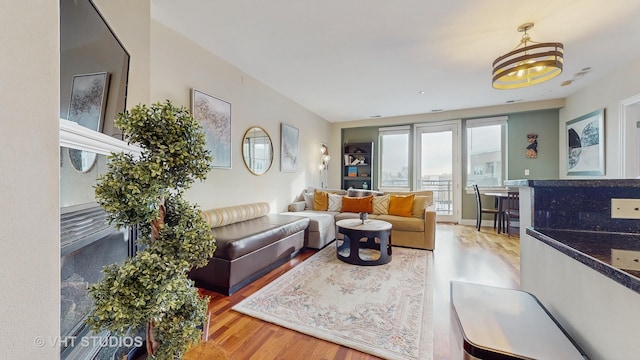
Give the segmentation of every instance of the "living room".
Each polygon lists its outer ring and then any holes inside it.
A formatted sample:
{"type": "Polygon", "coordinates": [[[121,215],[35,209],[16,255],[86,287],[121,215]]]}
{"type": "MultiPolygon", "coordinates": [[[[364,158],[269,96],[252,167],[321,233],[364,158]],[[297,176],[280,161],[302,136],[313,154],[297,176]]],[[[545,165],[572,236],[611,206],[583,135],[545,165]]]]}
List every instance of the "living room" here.
{"type": "MultiPolygon", "coordinates": [[[[567,145],[564,137],[565,123],[598,108],[607,108],[606,134],[607,138],[605,179],[622,178],[622,154],[633,149],[619,147],[620,101],[640,94],[640,57],[601,78],[582,90],[564,99],[441,112],[337,123],[330,123],[152,18],[150,1],[100,0],[96,4],[131,55],[127,107],[168,99],[189,108],[191,88],[196,88],[232,103],[232,135],[234,143],[231,169],[216,169],[211,171],[206,182],[197,184],[188,194],[189,200],[196,202],[204,209],[253,202],[259,199],[282,211],[306,187],[319,185],[319,145],[326,142],[333,158],[329,165],[329,188],[340,188],[340,155],[343,129],[365,126],[385,126],[454,119],[474,118],[542,111],[557,112],[558,146],[553,150],[557,156],[551,160],[559,178],[566,178],[566,159],[558,154],[567,145]],[[278,145],[281,122],[290,124],[300,129],[299,169],[296,173],[280,173],[277,163],[266,175],[256,176],[247,171],[240,155],[240,139],[250,126],[259,125],[266,129],[278,145]]],[[[2,140],[6,154],[2,162],[2,225],[0,229],[4,252],[0,267],[5,291],[0,295],[3,321],[13,326],[2,326],[0,345],[8,358],[50,359],[58,357],[57,347],[34,347],[34,336],[48,336],[52,339],[59,334],[59,143],[59,23],[57,2],[39,1],[12,4],[0,15],[3,25],[3,42],[8,49],[0,61],[5,69],[0,85],[5,113],[1,126],[2,140]]],[[[519,170],[508,178],[524,178],[519,170]]]]}

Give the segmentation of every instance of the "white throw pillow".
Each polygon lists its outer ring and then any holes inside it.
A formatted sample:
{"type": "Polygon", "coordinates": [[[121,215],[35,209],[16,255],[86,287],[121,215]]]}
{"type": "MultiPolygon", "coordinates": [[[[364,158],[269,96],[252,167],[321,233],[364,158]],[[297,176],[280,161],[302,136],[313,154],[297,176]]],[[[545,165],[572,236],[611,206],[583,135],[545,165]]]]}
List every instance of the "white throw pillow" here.
{"type": "Polygon", "coordinates": [[[335,212],[340,212],[342,208],[342,195],[332,194],[328,194],[328,211],[335,212]]]}
{"type": "Polygon", "coordinates": [[[372,203],[373,209],[373,214],[381,215],[385,215],[388,214],[388,209],[390,201],[390,195],[385,195],[381,196],[374,196],[373,199],[372,203]]]}
{"type": "Polygon", "coordinates": [[[305,203],[305,210],[313,210],[314,194],[312,193],[304,193],[303,195],[305,203]]]}

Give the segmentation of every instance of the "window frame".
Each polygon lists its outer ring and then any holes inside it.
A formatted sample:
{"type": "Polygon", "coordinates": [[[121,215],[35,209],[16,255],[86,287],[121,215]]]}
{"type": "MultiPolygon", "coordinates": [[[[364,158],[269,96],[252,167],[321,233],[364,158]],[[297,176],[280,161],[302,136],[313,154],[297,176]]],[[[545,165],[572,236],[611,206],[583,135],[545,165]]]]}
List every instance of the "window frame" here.
{"type": "Polygon", "coordinates": [[[469,130],[473,128],[477,128],[481,127],[499,125],[501,126],[501,134],[500,138],[501,144],[501,168],[500,166],[501,173],[498,185],[494,186],[481,185],[480,188],[504,188],[504,182],[507,178],[508,165],[507,160],[508,136],[508,116],[499,116],[497,117],[468,119],[465,121],[464,142],[464,148],[465,162],[464,167],[465,187],[468,192],[473,190],[470,183],[469,184],[470,158],[469,130]]]}
{"type": "Polygon", "coordinates": [[[411,191],[413,188],[413,172],[412,163],[413,144],[411,133],[411,127],[407,125],[405,126],[384,127],[378,129],[378,160],[379,164],[378,169],[378,190],[383,191],[411,191]],[[383,185],[383,175],[384,165],[383,158],[384,146],[383,137],[386,135],[406,135],[407,139],[407,165],[408,170],[407,187],[388,187],[383,185]]]}

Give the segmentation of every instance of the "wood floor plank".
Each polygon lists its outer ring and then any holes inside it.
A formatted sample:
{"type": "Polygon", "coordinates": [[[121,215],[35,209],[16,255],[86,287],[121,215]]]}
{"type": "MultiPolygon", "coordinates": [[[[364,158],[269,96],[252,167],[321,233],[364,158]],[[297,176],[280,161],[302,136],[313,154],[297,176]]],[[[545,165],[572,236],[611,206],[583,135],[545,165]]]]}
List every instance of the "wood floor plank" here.
{"type": "MultiPolygon", "coordinates": [[[[189,360],[219,359],[222,353],[232,360],[250,359],[305,359],[312,360],[321,359],[370,360],[379,358],[358,351],[296,332],[231,310],[233,306],[308,258],[317,251],[305,250],[299,255],[231,296],[226,296],[204,290],[201,293],[211,296],[209,308],[212,314],[208,340],[190,351],[184,359],[189,360]]],[[[471,226],[438,223],[436,231],[436,248],[433,252],[434,256],[433,273],[434,327],[434,360],[448,360],[450,356],[450,306],[449,287],[452,280],[472,282],[501,287],[519,289],[519,280],[520,274],[519,237],[513,236],[509,237],[505,234],[497,234],[492,228],[482,228],[480,232],[471,226]]]]}

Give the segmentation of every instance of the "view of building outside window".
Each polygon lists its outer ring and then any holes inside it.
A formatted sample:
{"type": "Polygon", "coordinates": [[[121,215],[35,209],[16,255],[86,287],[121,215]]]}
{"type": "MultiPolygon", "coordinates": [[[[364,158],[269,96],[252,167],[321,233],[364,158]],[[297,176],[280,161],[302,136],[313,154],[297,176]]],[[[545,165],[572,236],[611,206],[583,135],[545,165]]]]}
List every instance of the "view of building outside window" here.
{"type": "Polygon", "coordinates": [[[467,186],[474,184],[481,186],[501,186],[503,178],[502,175],[502,125],[498,124],[492,124],[490,125],[467,127],[467,186]]]}
{"type": "Polygon", "coordinates": [[[409,133],[408,130],[405,132],[380,133],[380,152],[381,156],[380,163],[380,183],[379,187],[384,188],[405,189],[409,189],[409,133]]]}
{"type": "Polygon", "coordinates": [[[453,195],[453,134],[451,130],[446,131],[426,132],[421,134],[421,149],[420,180],[419,189],[433,191],[434,202],[436,212],[440,215],[453,215],[453,209],[452,207],[453,195]]]}

